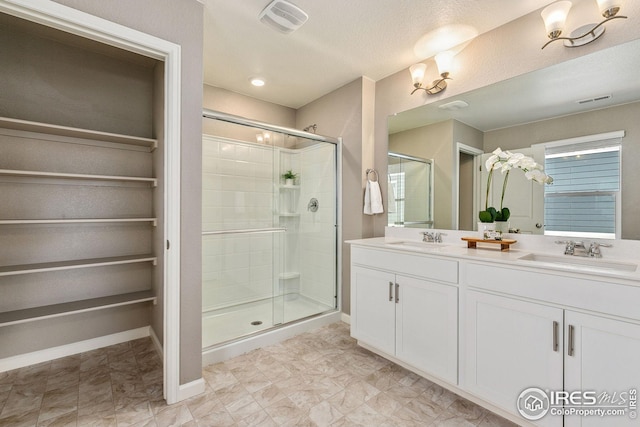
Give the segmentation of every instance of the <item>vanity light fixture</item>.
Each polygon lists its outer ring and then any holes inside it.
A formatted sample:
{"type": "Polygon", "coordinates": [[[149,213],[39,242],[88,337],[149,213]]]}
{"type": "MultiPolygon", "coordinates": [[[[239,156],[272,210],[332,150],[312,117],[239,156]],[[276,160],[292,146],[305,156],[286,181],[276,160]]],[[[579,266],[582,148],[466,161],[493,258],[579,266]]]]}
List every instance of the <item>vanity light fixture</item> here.
{"type": "Polygon", "coordinates": [[[563,0],[554,3],[546,7],[541,13],[545,26],[546,32],[550,40],[542,46],[542,50],[551,43],[557,40],[564,40],[565,47],[576,47],[585,45],[599,38],[605,31],[603,24],[611,20],[621,18],[628,18],[617,14],[621,8],[622,0],[596,0],[599,9],[602,15],[605,19],[597,24],[588,24],[578,28],[567,37],[560,37],[564,29],[565,22],[569,11],[572,5],[571,1],[563,0]]]}
{"type": "Polygon", "coordinates": [[[414,64],[409,69],[412,79],[413,85],[415,89],[410,93],[413,94],[420,89],[424,90],[427,94],[432,95],[436,94],[444,90],[447,86],[446,80],[452,79],[449,76],[453,62],[453,58],[455,55],[455,51],[445,51],[435,55],[435,59],[440,77],[432,82],[430,87],[423,87],[423,82],[427,65],[423,63],[414,64]]]}

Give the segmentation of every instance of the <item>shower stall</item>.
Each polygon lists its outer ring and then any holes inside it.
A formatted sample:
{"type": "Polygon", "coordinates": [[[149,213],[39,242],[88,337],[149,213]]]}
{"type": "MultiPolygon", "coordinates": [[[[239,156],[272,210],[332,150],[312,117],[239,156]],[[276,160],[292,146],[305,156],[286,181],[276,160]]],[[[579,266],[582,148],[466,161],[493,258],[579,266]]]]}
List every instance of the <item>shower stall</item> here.
{"type": "Polygon", "coordinates": [[[419,228],[434,228],[434,199],[433,195],[434,169],[434,161],[430,159],[425,159],[394,152],[388,152],[388,177],[389,187],[388,210],[388,225],[419,228]]]}
{"type": "Polygon", "coordinates": [[[204,353],[305,320],[332,312],[338,313],[338,240],[338,169],[340,140],[254,121],[209,110],[203,112],[202,261],[202,340],[204,353]]]}

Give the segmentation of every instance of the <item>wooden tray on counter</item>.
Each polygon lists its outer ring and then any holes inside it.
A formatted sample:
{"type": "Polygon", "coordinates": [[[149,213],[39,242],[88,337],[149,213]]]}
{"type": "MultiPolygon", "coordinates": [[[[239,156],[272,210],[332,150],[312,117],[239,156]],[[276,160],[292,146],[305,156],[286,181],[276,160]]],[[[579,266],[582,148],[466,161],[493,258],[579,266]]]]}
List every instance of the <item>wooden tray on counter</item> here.
{"type": "Polygon", "coordinates": [[[467,242],[467,248],[477,248],[477,243],[484,243],[496,245],[499,244],[501,251],[509,251],[510,245],[515,243],[518,241],[513,239],[491,240],[487,240],[479,238],[469,237],[462,237],[461,239],[467,242]]]}

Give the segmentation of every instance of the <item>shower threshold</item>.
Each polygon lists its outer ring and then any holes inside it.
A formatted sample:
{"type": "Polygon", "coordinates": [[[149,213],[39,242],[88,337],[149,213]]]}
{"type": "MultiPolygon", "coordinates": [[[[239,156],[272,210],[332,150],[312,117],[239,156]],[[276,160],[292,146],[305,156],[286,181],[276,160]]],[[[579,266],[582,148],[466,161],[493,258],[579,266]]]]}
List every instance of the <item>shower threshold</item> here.
{"type": "Polygon", "coordinates": [[[218,346],[222,346],[260,334],[271,329],[282,327],[298,321],[302,321],[315,316],[335,311],[335,307],[320,303],[312,299],[299,295],[295,300],[287,300],[283,310],[281,302],[275,304],[279,306],[274,315],[274,301],[270,298],[236,306],[232,309],[216,310],[203,313],[202,334],[202,340],[203,352],[218,346]]]}

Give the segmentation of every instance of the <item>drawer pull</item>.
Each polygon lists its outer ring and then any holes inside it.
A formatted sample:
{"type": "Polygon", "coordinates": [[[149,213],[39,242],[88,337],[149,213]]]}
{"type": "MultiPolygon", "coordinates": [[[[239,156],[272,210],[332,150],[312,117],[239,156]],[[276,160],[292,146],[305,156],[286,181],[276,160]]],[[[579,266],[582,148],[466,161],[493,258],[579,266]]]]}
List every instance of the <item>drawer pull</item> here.
{"type": "Polygon", "coordinates": [[[389,301],[393,301],[393,282],[390,281],[389,284],[389,301]]]}
{"type": "Polygon", "coordinates": [[[399,285],[397,282],[395,285],[395,303],[398,303],[399,301],[399,285]]]}
{"type": "Polygon", "coordinates": [[[559,348],[558,335],[559,328],[559,324],[557,321],[553,321],[553,352],[557,352],[559,348]]]}

